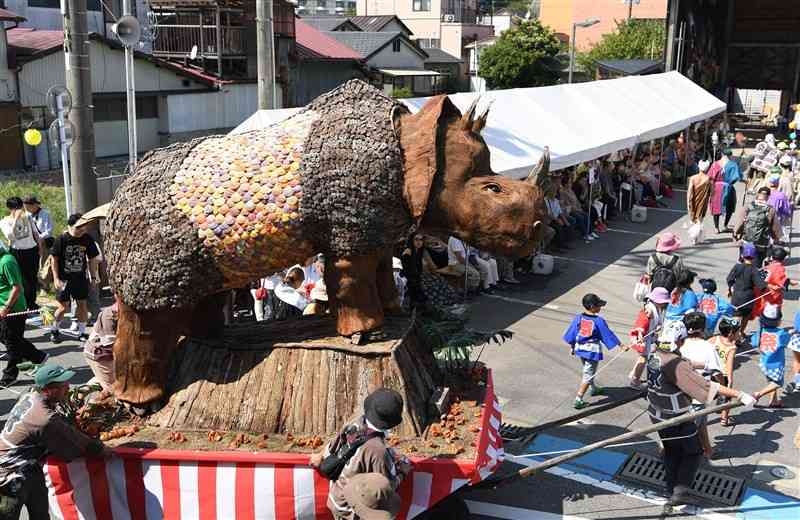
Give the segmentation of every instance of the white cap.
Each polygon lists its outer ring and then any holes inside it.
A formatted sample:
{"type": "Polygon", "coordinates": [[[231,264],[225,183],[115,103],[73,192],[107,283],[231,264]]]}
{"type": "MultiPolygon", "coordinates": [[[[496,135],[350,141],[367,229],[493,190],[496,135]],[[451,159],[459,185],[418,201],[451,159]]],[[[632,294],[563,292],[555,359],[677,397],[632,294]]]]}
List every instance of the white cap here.
{"type": "Polygon", "coordinates": [[[392,263],[393,267],[393,269],[401,269],[403,268],[402,263],[400,259],[396,257],[393,257],[392,263]]]}
{"type": "Polygon", "coordinates": [[[779,316],[779,306],[771,303],[767,303],[764,308],[763,313],[763,317],[770,319],[777,319],[779,316]]]}
{"type": "Polygon", "coordinates": [[[791,157],[788,155],[783,155],[780,159],[780,164],[783,165],[790,165],[792,161],[791,157]]]}
{"type": "Polygon", "coordinates": [[[660,343],[670,344],[676,347],[678,342],[688,337],[688,333],[685,324],[681,321],[670,321],[662,330],[657,341],[660,343]]]}

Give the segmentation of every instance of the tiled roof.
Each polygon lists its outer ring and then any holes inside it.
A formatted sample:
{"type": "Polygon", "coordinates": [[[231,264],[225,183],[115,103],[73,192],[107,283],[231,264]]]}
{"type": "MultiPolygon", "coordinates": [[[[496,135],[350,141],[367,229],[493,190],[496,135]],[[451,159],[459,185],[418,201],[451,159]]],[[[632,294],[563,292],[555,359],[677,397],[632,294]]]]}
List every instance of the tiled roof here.
{"type": "Polygon", "coordinates": [[[0,21],[21,22],[26,20],[25,18],[9,10],[0,7],[0,21]]]}
{"type": "Polygon", "coordinates": [[[317,17],[311,16],[304,16],[300,18],[304,23],[314,28],[319,31],[334,31],[339,29],[343,25],[347,24],[349,18],[334,16],[321,16],[317,17]]]}
{"type": "Polygon", "coordinates": [[[352,16],[348,19],[363,31],[368,32],[379,32],[388,24],[393,20],[396,20],[410,35],[411,31],[396,15],[383,15],[379,16],[352,16]]]}
{"type": "Polygon", "coordinates": [[[431,63],[462,63],[462,59],[452,55],[440,49],[434,48],[423,49],[430,57],[424,60],[426,64],[431,63]]]}
{"type": "Polygon", "coordinates": [[[32,28],[18,28],[20,27],[6,30],[9,50],[13,50],[14,54],[18,57],[33,56],[55,50],[63,47],[64,41],[63,31],[59,30],[40,30],[32,28]]]}
{"type": "Polygon", "coordinates": [[[316,29],[311,25],[307,23],[305,19],[295,19],[296,40],[298,55],[301,60],[361,60],[361,55],[351,48],[326,34],[316,29]]]}
{"type": "Polygon", "coordinates": [[[396,32],[346,32],[336,31],[334,32],[326,32],[325,34],[352,49],[364,59],[366,59],[396,38],[401,36],[402,33],[396,32]]]}

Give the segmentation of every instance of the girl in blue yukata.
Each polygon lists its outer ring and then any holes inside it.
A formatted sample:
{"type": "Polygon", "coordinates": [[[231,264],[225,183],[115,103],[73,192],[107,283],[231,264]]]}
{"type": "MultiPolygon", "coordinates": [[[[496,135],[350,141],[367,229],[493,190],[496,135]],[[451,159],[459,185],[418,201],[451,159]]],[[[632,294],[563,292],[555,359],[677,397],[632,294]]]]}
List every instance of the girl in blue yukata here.
{"type": "Polygon", "coordinates": [[[779,396],[780,390],[784,383],[785,365],[785,350],[790,342],[790,334],[780,327],[781,317],[779,306],[772,304],[767,304],[760,318],[760,327],[757,333],[753,335],[752,345],[760,350],[760,367],[767,380],[768,385],[753,395],[757,399],[771,391],[768,408],[783,408],[783,404],[779,396]]]}
{"type": "Polygon", "coordinates": [[[682,321],[685,315],[696,310],[698,305],[698,300],[697,296],[691,288],[697,275],[695,272],[687,270],[679,275],[675,289],[671,292],[671,300],[666,310],[663,328],[666,328],[670,322],[678,321],[682,321]]]}
{"type": "Polygon", "coordinates": [[[698,301],[697,310],[706,316],[706,327],[705,334],[707,338],[714,336],[716,330],[717,324],[722,317],[732,317],[735,309],[727,300],[716,294],[717,288],[716,282],[712,279],[700,279],[699,282],[704,292],[697,294],[698,301]]]}
{"type": "Polygon", "coordinates": [[[787,385],[786,389],[787,393],[791,393],[800,392],[800,312],[796,312],[794,319],[794,327],[788,347],[793,356],[793,362],[794,376],[793,380],[787,385]]]}
{"type": "Polygon", "coordinates": [[[594,382],[598,364],[603,358],[602,350],[603,346],[610,350],[620,345],[620,340],[610,329],[606,321],[599,314],[602,308],[607,302],[601,299],[596,295],[591,293],[584,296],[582,302],[585,311],[575,317],[563,336],[564,341],[572,347],[572,354],[580,358],[583,365],[582,378],[574,404],[575,409],[585,408],[589,404],[582,399],[587,390],[591,389],[591,395],[603,395],[603,388],[598,386],[594,382]]]}

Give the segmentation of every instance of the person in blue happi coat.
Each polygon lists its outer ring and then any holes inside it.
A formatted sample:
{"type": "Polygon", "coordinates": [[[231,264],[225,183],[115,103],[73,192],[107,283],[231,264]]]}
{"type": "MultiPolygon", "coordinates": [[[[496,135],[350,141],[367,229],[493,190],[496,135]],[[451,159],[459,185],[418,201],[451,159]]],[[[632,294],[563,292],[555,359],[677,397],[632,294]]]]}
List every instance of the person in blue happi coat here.
{"type": "Polygon", "coordinates": [[[699,282],[704,292],[696,294],[698,299],[697,310],[705,315],[706,321],[705,334],[707,338],[714,336],[718,322],[723,317],[732,317],[735,309],[729,302],[717,294],[717,283],[712,279],[700,279],[699,282]]]}
{"type": "Polygon", "coordinates": [[[620,340],[610,329],[605,319],[598,315],[607,302],[601,299],[595,294],[590,293],[584,296],[582,302],[585,311],[576,316],[563,336],[564,341],[571,346],[572,354],[580,358],[583,365],[582,378],[574,404],[575,410],[584,408],[589,405],[583,399],[584,394],[591,388],[591,395],[602,395],[603,389],[594,382],[598,364],[603,358],[602,350],[603,346],[610,350],[620,345],[620,340]]]}
{"type": "Polygon", "coordinates": [[[767,303],[760,318],[760,326],[758,332],[752,336],[752,345],[760,351],[760,368],[767,380],[767,386],[752,395],[757,399],[770,392],[769,408],[784,408],[779,395],[784,382],[785,368],[785,350],[789,343],[791,338],[788,332],[780,327],[781,323],[781,309],[776,305],[767,303]]]}

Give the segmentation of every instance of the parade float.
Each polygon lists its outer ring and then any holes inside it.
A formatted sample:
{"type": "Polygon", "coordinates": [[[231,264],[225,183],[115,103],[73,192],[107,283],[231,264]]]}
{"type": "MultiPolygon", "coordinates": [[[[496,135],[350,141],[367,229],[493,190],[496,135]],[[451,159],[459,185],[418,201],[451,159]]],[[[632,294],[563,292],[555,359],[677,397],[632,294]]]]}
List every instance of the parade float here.
{"type": "Polygon", "coordinates": [[[113,445],[116,456],[106,460],[49,461],[46,469],[53,510],[70,519],[93,511],[98,518],[327,518],[327,481],[308,465],[309,455],[358,412],[368,392],[382,386],[398,390],[405,400],[403,420],[390,444],[415,462],[415,470],[401,487],[403,518],[413,518],[468,483],[479,482],[495,470],[501,457],[500,416],[490,370],[475,362],[444,363],[436,357],[440,347],[417,316],[402,315],[392,275],[392,253],[413,231],[460,238],[480,249],[511,257],[529,255],[543,236],[547,220],[542,188],[549,182],[547,154],[526,180],[513,180],[492,173],[488,149],[480,134],[489,112],[477,116],[475,104],[463,114],[444,95],[433,98],[416,114],[364,83],[354,80],[322,96],[284,122],[239,135],[210,137],[150,152],[117,192],[108,209],[103,235],[111,286],[119,305],[114,394],[131,414],[94,410],[75,414],[81,428],[113,445]],[[332,310],[331,316],[223,327],[221,294],[300,262],[319,251],[326,255],[324,278],[332,310]]]}

